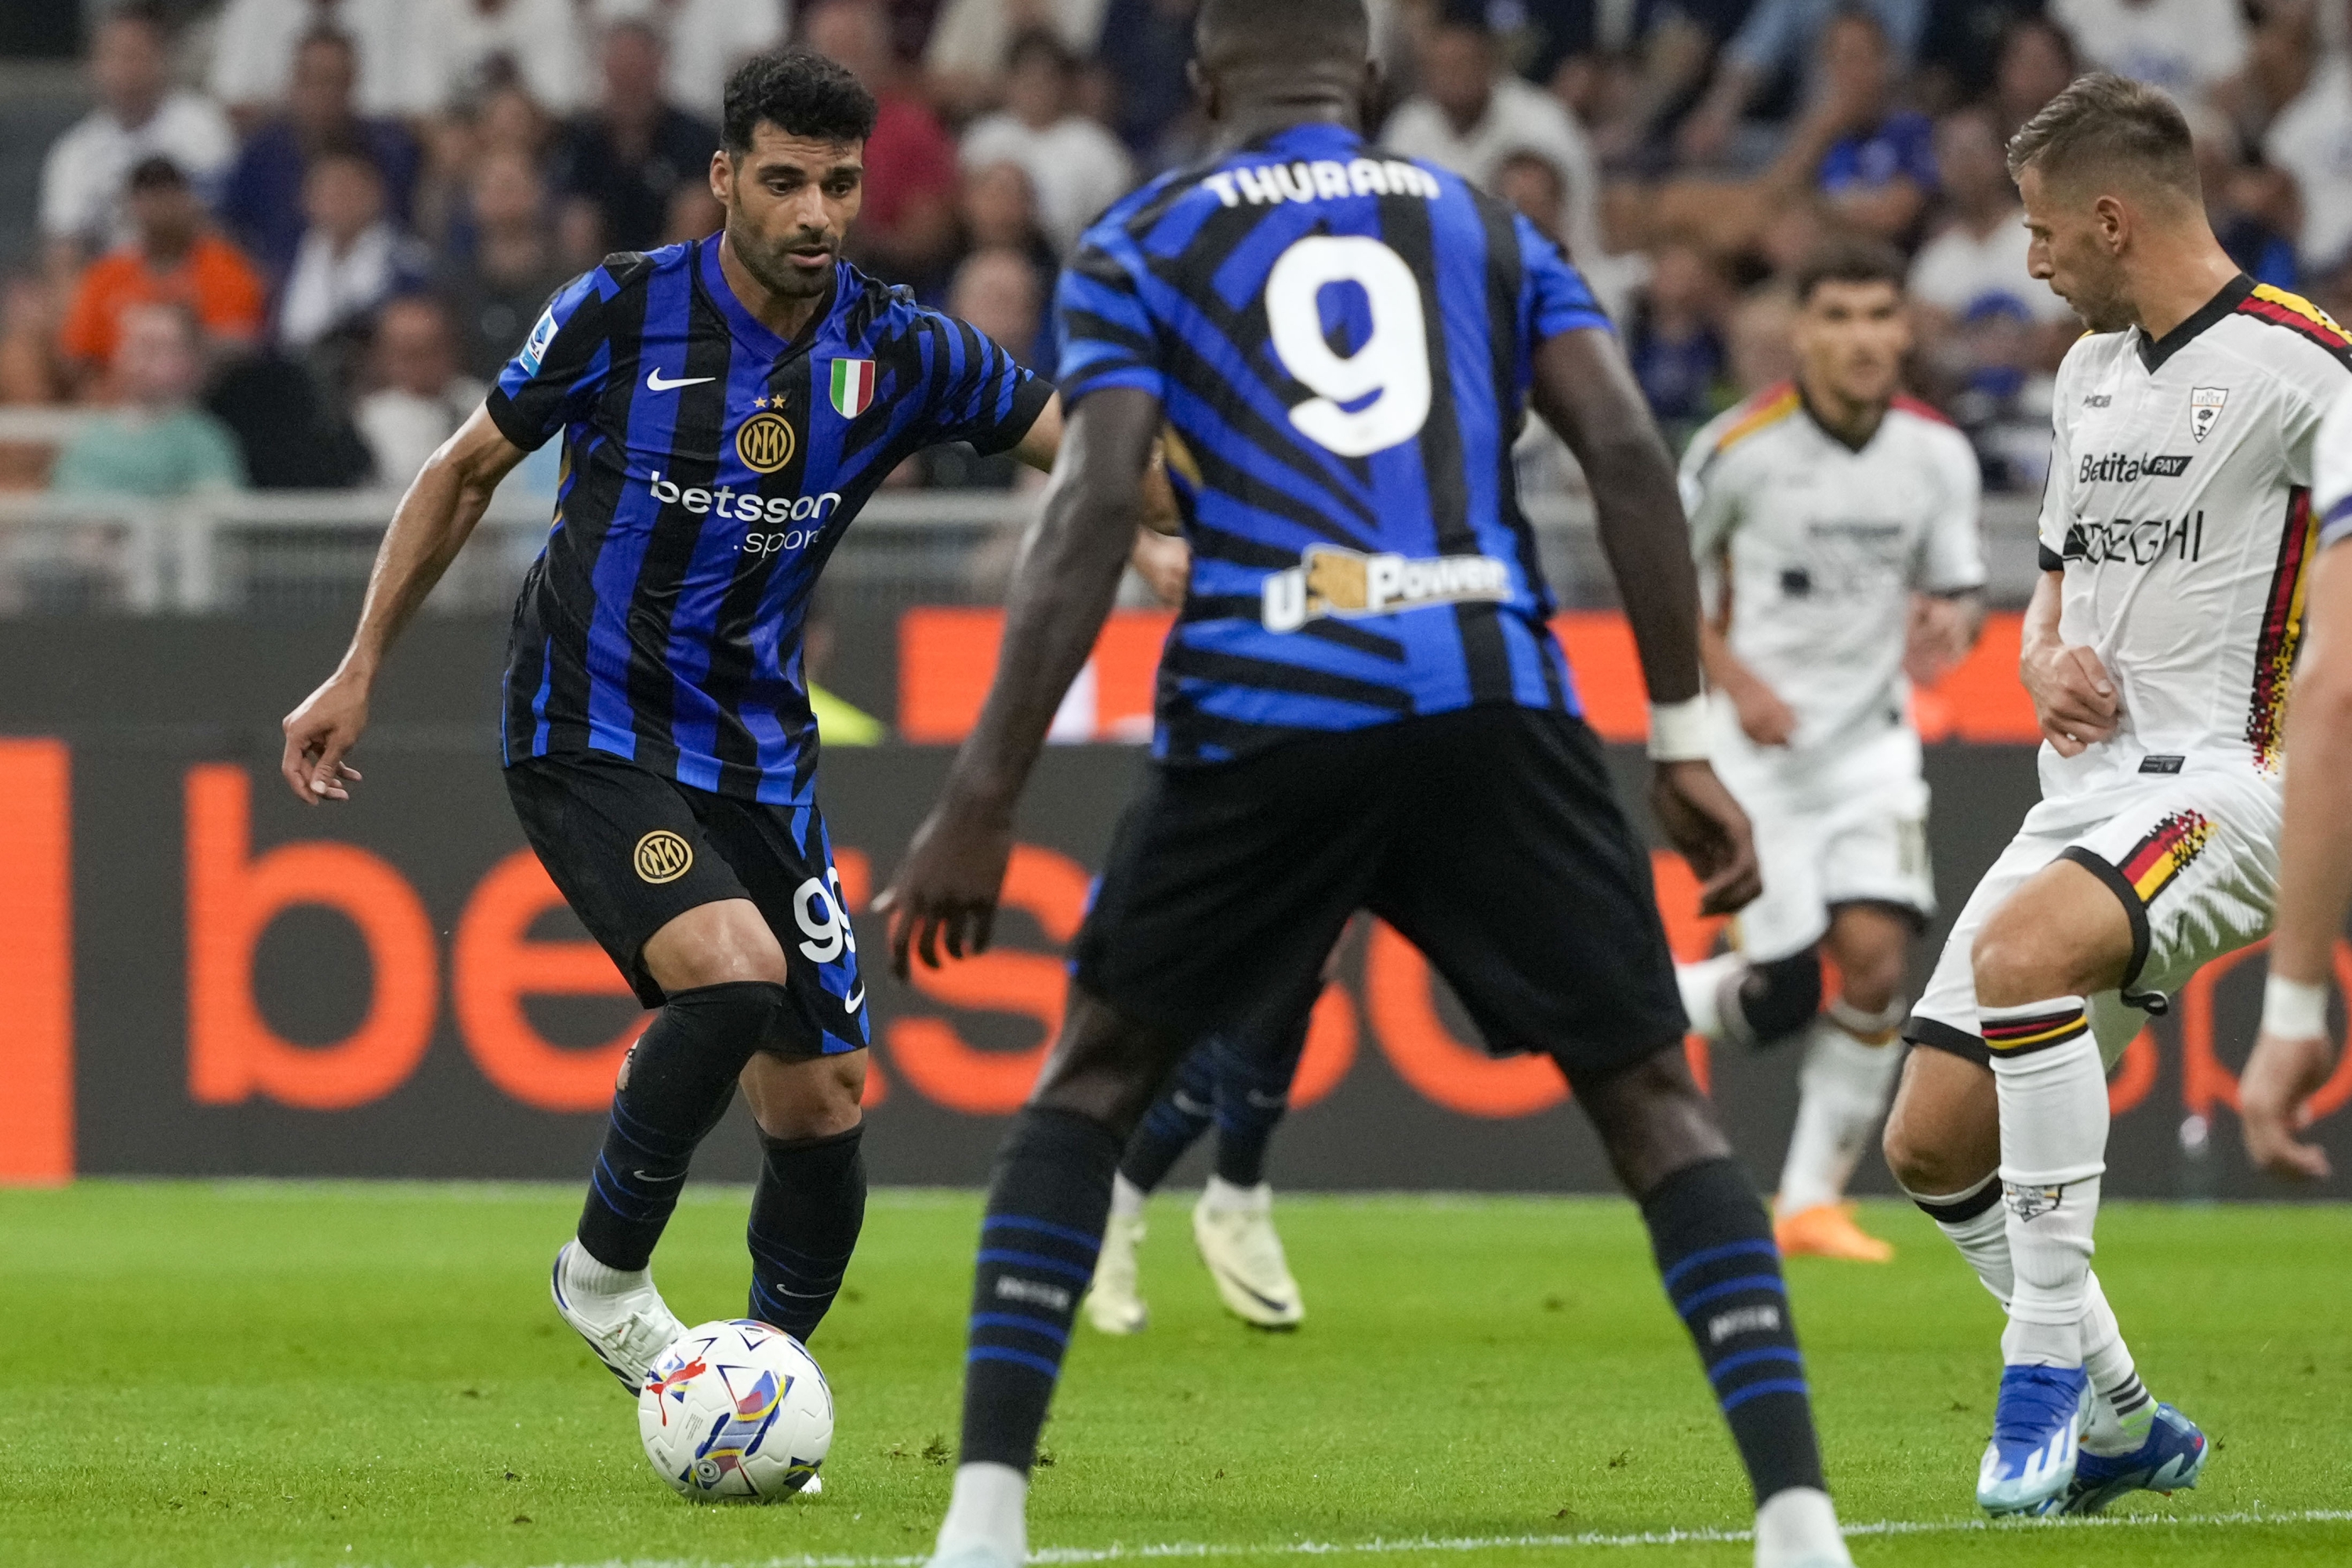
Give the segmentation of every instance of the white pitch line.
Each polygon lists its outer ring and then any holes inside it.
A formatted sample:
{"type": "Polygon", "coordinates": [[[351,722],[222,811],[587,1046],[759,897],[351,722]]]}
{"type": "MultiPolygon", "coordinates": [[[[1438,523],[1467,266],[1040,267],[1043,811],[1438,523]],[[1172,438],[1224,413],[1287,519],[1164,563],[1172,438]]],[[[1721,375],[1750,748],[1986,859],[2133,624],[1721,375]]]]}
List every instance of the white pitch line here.
{"type": "MultiPolygon", "coordinates": [[[[1032,1564],[1084,1565],[1136,1560],[1248,1557],[1377,1555],[1412,1552],[1456,1553],[1484,1551],[1637,1548],[1649,1546],[1743,1542],[1752,1539],[1752,1531],[1701,1528],[1658,1531],[1404,1539],[1346,1542],[1304,1541],[1264,1545],[1194,1542],[1045,1549],[1032,1552],[1032,1564]]],[[[1958,1534],[2002,1530],[2077,1530],[2224,1527],[2352,1521],[2352,1510],[2308,1510],[2289,1511],[2173,1515],[2145,1513],[2058,1520],[1903,1521],[1886,1521],[1845,1526],[1847,1538],[1958,1534]]],[[[549,1564],[546,1568],[922,1568],[927,1556],[794,1555],[748,1561],[700,1559],[614,1559],[593,1564],[549,1564]]]]}

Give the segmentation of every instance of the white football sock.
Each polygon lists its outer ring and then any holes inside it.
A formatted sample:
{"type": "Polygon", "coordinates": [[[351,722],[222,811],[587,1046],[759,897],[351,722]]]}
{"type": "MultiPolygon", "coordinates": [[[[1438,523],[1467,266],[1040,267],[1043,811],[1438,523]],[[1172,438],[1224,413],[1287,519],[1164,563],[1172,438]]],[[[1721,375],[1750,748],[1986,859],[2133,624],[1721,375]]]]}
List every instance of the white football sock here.
{"type": "Polygon", "coordinates": [[[2000,1178],[1997,1172],[1962,1192],[1949,1194],[1925,1194],[1905,1188],[1906,1194],[1934,1219],[1944,1235],[1950,1239],[1987,1289],[2005,1309],[2015,1287],[2006,1223],[2006,1211],[2000,1195],[2000,1178]]]}
{"type": "Polygon", "coordinates": [[[563,1282],[567,1291],[593,1296],[615,1296],[650,1285],[650,1269],[626,1270],[614,1268],[595,1259],[583,1245],[575,1244],[563,1254],[563,1282]]]}
{"type": "Polygon", "coordinates": [[[1025,1502],[1029,1479],[1013,1467],[995,1463],[965,1463],[956,1472],[950,1507],[938,1536],[937,1552],[941,1554],[976,1544],[1000,1553],[1015,1565],[1026,1560],[1025,1502]]]}
{"type": "Polygon", "coordinates": [[[2087,1280],[2088,1309],[2083,1325],[2084,1357],[2094,1395],[2090,1421],[2081,1440],[2086,1450],[2107,1458],[2134,1452],[2147,1441],[2154,1413],[2154,1401],[2137,1373],[2134,1360],[2120,1332],[2119,1323],[2094,1272],[2087,1280]]]}
{"type": "Polygon", "coordinates": [[[1814,1488],[1789,1488],[1766,1500],[1758,1510],[1754,1534],[1756,1568],[1791,1568],[1800,1564],[1850,1565],[1852,1561],[1839,1530],[1832,1504],[1826,1493],[1814,1488]]]}
{"type": "Polygon", "coordinates": [[[1723,1038],[1724,1021],[1721,999],[1726,984],[1736,983],[1748,968],[1746,960],[1736,952],[1723,953],[1698,963],[1675,965],[1676,983],[1691,1031],[1715,1042],[1723,1038]]]}
{"type": "Polygon", "coordinates": [[[1839,1201],[1887,1102],[1902,1056],[1890,1034],[1904,1014],[1900,1002],[1876,1015],[1862,1014],[1839,999],[1808,1026],[1806,1054],[1800,1076],[1800,1104],[1780,1180],[1778,1212],[1785,1215],[1839,1201]]]}
{"type": "Polygon", "coordinates": [[[1212,1174],[1204,1188],[1199,1206],[1210,1213],[1265,1213],[1271,1210],[1271,1184],[1263,1183],[1248,1187],[1241,1186],[1212,1174]]]}
{"type": "Polygon", "coordinates": [[[1121,1173],[1114,1174],[1114,1187],[1109,1217],[1115,1220],[1135,1219],[1142,1216],[1148,1194],[1121,1173]]]}
{"type": "Polygon", "coordinates": [[[2081,996],[2061,996],[2018,1006],[1980,1008],[1980,1024],[1991,1057],[1999,1100],[2006,1224],[2015,1279],[2002,1348],[2008,1363],[2082,1366],[2090,1267],[2109,1117],[2105,1074],[2081,996]]]}

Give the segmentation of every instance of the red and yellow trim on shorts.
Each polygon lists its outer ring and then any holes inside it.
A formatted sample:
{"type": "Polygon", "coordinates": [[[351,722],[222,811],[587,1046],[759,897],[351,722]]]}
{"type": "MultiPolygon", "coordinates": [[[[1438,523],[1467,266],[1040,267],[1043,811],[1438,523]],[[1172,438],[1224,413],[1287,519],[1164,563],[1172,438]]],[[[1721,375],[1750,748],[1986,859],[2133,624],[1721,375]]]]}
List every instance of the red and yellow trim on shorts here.
{"type": "Polygon", "coordinates": [[[2276,768],[2282,757],[2286,705],[2304,624],[2310,565],[2316,546],[2317,521],[2313,514],[2307,487],[2291,489],[2278,557],[2265,605],[2255,656],[2245,737],[2258,766],[2268,772],[2276,768]]]}

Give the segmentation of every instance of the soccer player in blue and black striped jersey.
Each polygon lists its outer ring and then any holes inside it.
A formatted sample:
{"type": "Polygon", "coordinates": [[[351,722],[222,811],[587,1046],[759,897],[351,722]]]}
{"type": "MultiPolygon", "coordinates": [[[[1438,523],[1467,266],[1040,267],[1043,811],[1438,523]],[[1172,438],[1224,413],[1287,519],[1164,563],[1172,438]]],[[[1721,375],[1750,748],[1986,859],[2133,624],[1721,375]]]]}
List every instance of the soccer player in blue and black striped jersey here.
{"type": "Polygon", "coordinates": [[[1824,1487],[1804,1375],[1769,1224],[1682,1056],[1685,1023],[1643,850],[1619,806],[1548,619],[1553,605],[1513,489],[1509,447],[1529,400],[1582,461],[1651,692],[1657,814],[1720,910],[1748,901],[1759,887],[1746,821],[1704,761],[1696,582],[1672,464],[1607,325],[1573,268],[1526,223],[1451,174],[1382,155],[1356,129],[1372,79],[1362,0],[1204,0],[1194,74],[1220,141],[1213,161],[1157,181],[1114,207],[1085,237],[1059,294],[1070,428],[1040,534],[1013,584],[1003,657],[982,718],[887,895],[898,964],[984,945],[1009,853],[1013,805],[1064,690],[1091,649],[1128,553],[1154,438],[1167,422],[1171,467],[1199,475],[1190,591],[1162,658],[1154,769],[1121,824],[1081,934],[1063,1032],[998,1158],[983,1222],[970,1329],[961,1465],[935,1562],[946,1568],[1008,1568],[1024,1556],[1026,1477],[1105,1222],[1121,1148],[1186,1047],[1306,986],[1352,910],[1366,907],[1421,948],[1450,980],[1494,1049],[1551,1055],[1644,1215],[1666,1289],[1689,1328],[1755,1489],[1760,1568],[1826,1568],[1849,1563],[1824,1487]]]}
{"type": "Polygon", "coordinates": [[[833,1301],[862,1223],[866,1185],[858,1142],[868,1025],[854,938],[814,795],[818,739],[802,664],[802,623],[820,571],[861,506],[901,460],[924,446],[960,440],[1049,468],[1062,432],[1055,393],[976,331],[859,273],[839,253],[862,196],[862,147],[877,118],[874,100],[845,70],[803,52],[755,58],[727,84],[724,142],[709,176],[728,216],[722,235],[645,254],[617,255],[559,291],[480,410],[418,476],[388,531],[352,645],[339,671],[288,719],[284,773],[303,800],[343,799],[358,775],[346,766],[383,654],[466,540],[498,483],[529,451],[560,437],[565,461],[554,526],[520,597],[506,679],[501,745],[509,790],[528,837],[558,888],[656,1016],[624,1064],[577,1239],[557,1258],[556,1305],[632,1391],[680,1326],[653,1288],[647,1265],[697,1146],[743,1084],[767,1148],[750,1225],[751,1315],[806,1340],[833,1301]]]}

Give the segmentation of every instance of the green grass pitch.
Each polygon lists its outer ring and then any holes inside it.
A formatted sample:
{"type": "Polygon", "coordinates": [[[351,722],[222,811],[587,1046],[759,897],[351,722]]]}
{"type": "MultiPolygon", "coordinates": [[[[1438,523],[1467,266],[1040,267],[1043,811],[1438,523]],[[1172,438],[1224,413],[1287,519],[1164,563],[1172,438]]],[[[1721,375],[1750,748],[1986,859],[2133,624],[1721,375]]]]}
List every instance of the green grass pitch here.
{"type": "MultiPolygon", "coordinates": [[[[551,1311],[544,1273],[577,1212],[575,1192],[548,1188],[90,1183],[56,1193],[0,1192],[0,1563],[11,1564],[333,1564],[880,1563],[923,1552],[948,1495],[976,1199],[967,1194],[877,1193],[846,1296],[815,1344],[836,1394],[840,1420],[823,1498],[770,1507],[694,1507],[673,1497],[644,1465],[629,1402],[551,1311]]],[[[1736,1532],[1749,1520],[1744,1484],[1626,1205],[1597,1200],[1290,1199],[1277,1210],[1311,1309],[1302,1332],[1262,1336],[1220,1316],[1176,1200],[1155,1206],[1143,1266],[1155,1323],[1125,1342],[1080,1331],[1034,1493],[1034,1544],[1081,1563],[1191,1544],[1223,1564],[1295,1563],[1316,1542],[1360,1563],[1746,1564],[1742,1541],[1636,1541],[1668,1531],[1736,1532]]],[[[2102,1271],[2154,1389],[2199,1417],[2221,1446],[2200,1491],[2128,1501],[2116,1526],[1973,1525],[1972,1484],[1997,1373],[1998,1312],[1922,1217],[1890,1205],[1866,1216],[1902,1248],[1889,1268],[1796,1261],[1790,1279],[1837,1495],[1862,1564],[2347,1563],[2352,1551],[2352,1209],[2113,1207],[2102,1219],[2102,1271]]],[[[666,1291],[688,1322],[741,1310],[743,1192],[691,1193],[657,1261],[666,1291]]]]}

